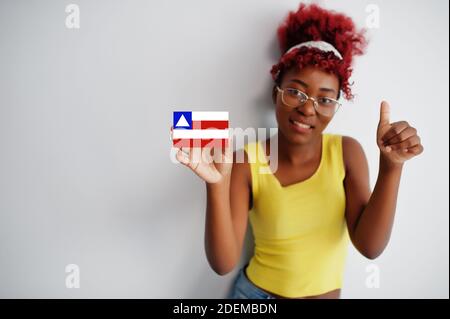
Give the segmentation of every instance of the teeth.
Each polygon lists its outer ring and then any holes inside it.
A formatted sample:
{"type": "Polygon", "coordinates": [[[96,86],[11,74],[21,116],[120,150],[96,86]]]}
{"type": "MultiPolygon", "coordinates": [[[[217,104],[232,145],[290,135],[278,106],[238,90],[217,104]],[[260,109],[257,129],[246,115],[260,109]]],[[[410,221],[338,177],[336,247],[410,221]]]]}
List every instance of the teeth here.
{"type": "Polygon", "coordinates": [[[308,129],[312,127],[311,126],[295,121],[293,121],[294,124],[300,127],[308,129]]]}

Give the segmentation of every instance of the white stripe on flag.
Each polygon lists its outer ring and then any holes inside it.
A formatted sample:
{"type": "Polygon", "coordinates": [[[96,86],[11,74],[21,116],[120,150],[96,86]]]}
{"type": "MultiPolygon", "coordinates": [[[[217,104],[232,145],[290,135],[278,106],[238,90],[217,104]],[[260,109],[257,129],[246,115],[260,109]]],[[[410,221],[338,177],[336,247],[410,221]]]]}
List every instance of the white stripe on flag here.
{"type": "Polygon", "coordinates": [[[228,114],[230,113],[226,112],[192,112],[192,120],[195,121],[228,121],[229,116],[228,114]]]}
{"type": "Polygon", "coordinates": [[[173,132],[173,139],[228,139],[229,137],[229,133],[228,129],[223,129],[219,130],[215,129],[211,130],[205,129],[207,130],[194,130],[178,129],[174,129],[173,132]]]}

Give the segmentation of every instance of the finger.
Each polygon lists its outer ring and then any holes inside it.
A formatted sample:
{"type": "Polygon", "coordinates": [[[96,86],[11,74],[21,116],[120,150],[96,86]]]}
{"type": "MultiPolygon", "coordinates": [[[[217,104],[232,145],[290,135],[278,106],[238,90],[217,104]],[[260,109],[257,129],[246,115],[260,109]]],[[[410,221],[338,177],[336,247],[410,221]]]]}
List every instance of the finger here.
{"type": "Polygon", "coordinates": [[[424,149],[423,145],[419,144],[420,145],[416,145],[407,149],[407,152],[411,154],[417,155],[421,154],[424,150],[424,149]]]}
{"type": "Polygon", "coordinates": [[[386,146],[399,143],[408,139],[409,138],[414,136],[417,135],[417,130],[414,128],[409,126],[398,134],[394,136],[387,141],[383,143],[386,146]]]}
{"type": "Polygon", "coordinates": [[[203,152],[201,147],[193,147],[189,150],[190,154],[190,161],[192,164],[192,168],[195,169],[198,167],[198,166],[202,161],[203,152]]]}
{"type": "Polygon", "coordinates": [[[177,153],[176,154],[176,159],[181,163],[187,166],[189,166],[190,162],[189,155],[181,150],[182,149],[178,149],[177,153]]]}
{"type": "Polygon", "coordinates": [[[214,147],[212,151],[213,155],[212,154],[212,158],[215,163],[223,163],[223,154],[224,150],[222,148],[218,147],[214,147]]]}
{"type": "Polygon", "coordinates": [[[388,102],[384,101],[381,103],[380,110],[380,117],[379,126],[382,126],[390,124],[390,106],[388,102]]]}
{"type": "Polygon", "coordinates": [[[399,134],[404,130],[409,127],[409,124],[405,121],[399,121],[401,122],[396,122],[391,124],[392,127],[381,137],[381,141],[384,143],[388,142],[391,138],[399,134]]]}
{"type": "Polygon", "coordinates": [[[193,169],[195,169],[196,165],[195,156],[195,148],[185,147],[181,147],[181,150],[187,158],[188,160],[188,166],[193,169]]]}
{"type": "Polygon", "coordinates": [[[414,135],[398,143],[388,145],[390,146],[391,150],[394,150],[407,149],[415,146],[420,144],[420,137],[416,135],[414,135]]]}
{"type": "Polygon", "coordinates": [[[213,162],[213,159],[215,155],[215,150],[213,147],[209,146],[206,146],[201,149],[201,158],[203,163],[205,163],[209,164],[213,162]]]}
{"type": "Polygon", "coordinates": [[[182,152],[188,156],[190,156],[191,151],[190,148],[186,147],[183,147],[183,145],[180,149],[182,152]]]}
{"type": "Polygon", "coordinates": [[[228,163],[232,162],[233,158],[233,140],[232,135],[228,140],[227,142],[228,144],[225,148],[224,154],[225,160],[228,163]]]}

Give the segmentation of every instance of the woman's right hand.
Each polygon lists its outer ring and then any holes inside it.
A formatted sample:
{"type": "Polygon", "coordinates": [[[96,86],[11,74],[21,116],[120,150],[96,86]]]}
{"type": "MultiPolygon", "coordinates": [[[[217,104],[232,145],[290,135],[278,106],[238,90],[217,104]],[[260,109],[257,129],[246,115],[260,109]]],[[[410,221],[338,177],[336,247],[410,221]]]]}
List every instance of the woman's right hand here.
{"type": "MultiPolygon", "coordinates": [[[[202,148],[189,148],[181,147],[183,148],[176,147],[178,150],[175,158],[181,163],[189,168],[204,181],[210,184],[214,184],[222,181],[230,176],[233,162],[232,139],[229,137],[226,149],[206,147],[202,148]]],[[[173,127],[170,130],[172,136],[173,127]]]]}

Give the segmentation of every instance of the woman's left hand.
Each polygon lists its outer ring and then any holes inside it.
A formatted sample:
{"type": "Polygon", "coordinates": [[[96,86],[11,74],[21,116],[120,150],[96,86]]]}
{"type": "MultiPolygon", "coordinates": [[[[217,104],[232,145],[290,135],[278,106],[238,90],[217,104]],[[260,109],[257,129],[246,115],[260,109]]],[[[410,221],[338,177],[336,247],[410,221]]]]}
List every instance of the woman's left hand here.
{"type": "Polygon", "coordinates": [[[405,121],[390,123],[390,107],[387,102],[383,101],[380,108],[380,119],[377,131],[377,144],[381,151],[381,155],[386,160],[392,164],[402,164],[406,161],[422,153],[424,149],[421,143],[421,139],[417,134],[417,130],[409,125],[409,123],[405,121]]]}

